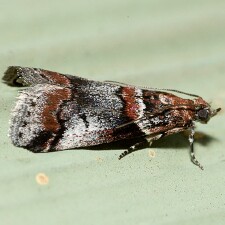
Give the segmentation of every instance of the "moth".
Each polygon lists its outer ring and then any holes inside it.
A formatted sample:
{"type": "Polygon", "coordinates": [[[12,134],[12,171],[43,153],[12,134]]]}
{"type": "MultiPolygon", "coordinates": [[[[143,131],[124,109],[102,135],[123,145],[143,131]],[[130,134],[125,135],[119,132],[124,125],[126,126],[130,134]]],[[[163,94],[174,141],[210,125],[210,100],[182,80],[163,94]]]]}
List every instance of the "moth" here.
{"type": "Polygon", "coordinates": [[[151,145],[152,142],[163,137],[186,130],[190,130],[189,140],[191,161],[203,170],[202,166],[195,157],[193,145],[195,129],[195,122],[206,123],[221,110],[220,108],[213,110],[208,103],[199,96],[171,89],[159,89],[134,86],[116,82],[108,81],[102,82],[89,80],[76,76],[68,75],[41,69],[16,66],[10,66],[6,71],[3,79],[8,85],[15,86],[31,86],[21,91],[15,106],[12,112],[9,135],[14,145],[25,148],[35,153],[42,152],[47,152],[91,146],[122,140],[132,139],[137,137],[141,140],[131,146],[119,156],[119,159],[147,145],[151,145]],[[185,94],[193,99],[187,99],[177,96],[179,94],[185,94]]]}

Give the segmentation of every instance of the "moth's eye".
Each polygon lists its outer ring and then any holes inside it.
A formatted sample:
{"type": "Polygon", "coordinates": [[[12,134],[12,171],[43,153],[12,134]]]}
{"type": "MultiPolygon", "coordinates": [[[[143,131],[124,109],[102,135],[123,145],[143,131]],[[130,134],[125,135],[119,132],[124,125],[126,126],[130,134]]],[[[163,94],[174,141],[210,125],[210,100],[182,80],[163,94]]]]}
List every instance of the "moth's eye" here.
{"type": "Polygon", "coordinates": [[[203,121],[207,121],[209,117],[209,111],[206,109],[202,109],[198,111],[198,115],[199,119],[203,121]]]}

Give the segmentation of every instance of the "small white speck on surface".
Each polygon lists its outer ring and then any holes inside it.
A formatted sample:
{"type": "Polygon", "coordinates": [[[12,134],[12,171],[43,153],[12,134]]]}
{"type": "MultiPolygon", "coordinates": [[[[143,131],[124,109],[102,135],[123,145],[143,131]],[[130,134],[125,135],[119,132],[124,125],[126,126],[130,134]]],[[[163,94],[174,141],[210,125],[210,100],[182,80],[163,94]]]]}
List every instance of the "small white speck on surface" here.
{"type": "Polygon", "coordinates": [[[151,158],[155,158],[156,156],[156,152],[154,150],[150,149],[148,152],[149,157],[151,158]]]}
{"type": "Polygon", "coordinates": [[[49,179],[47,175],[43,173],[38,173],[35,178],[37,183],[40,185],[47,185],[49,183],[49,179]]]}

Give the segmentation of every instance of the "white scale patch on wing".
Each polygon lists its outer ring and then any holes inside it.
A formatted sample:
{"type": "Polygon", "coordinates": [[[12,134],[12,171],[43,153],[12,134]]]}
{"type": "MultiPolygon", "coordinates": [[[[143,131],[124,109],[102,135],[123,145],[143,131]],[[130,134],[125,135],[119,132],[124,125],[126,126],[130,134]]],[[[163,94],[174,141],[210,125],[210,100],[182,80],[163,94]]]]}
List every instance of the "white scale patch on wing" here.
{"type": "Polygon", "coordinates": [[[141,98],[143,95],[143,93],[141,89],[139,89],[135,88],[136,97],[137,95],[138,97],[136,98],[136,102],[139,107],[138,111],[139,117],[140,118],[142,118],[144,115],[144,111],[146,108],[145,104],[144,103],[142,98],[141,98]]]}
{"type": "Polygon", "coordinates": [[[26,146],[30,144],[32,140],[38,137],[39,133],[44,130],[41,117],[44,105],[46,104],[46,98],[45,93],[52,89],[61,88],[53,85],[37,85],[34,87],[29,88],[21,92],[19,96],[15,106],[12,112],[12,119],[10,123],[10,130],[9,134],[11,138],[13,143],[17,146],[26,146]]]}
{"type": "Polygon", "coordinates": [[[94,142],[92,143],[97,143],[98,134],[101,130],[105,130],[107,128],[103,126],[103,124],[99,121],[98,117],[91,116],[86,119],[89,124],[87,128],[84,121],[77,115],[75,115],[65,124],[67,128],[63,135],[63,137],[60,141],[56,147],[56,149],[67,149],[77,147],[86,146],[88,142],[89,144],[87,145],[92,145],[89,143],[94,142]]]}
{"type": "Polygon", "coordinates": [[[123,107],[121,100],[115,94],[119,87],[113,87],[110,85],[101,85],[94,83],[90,83],[88,90],[89,96],[92,100],[89,105],[80,105],[81,113],[85,115],[85,122],[79,113],[72,116],[65,124],[66,129],[63,134],[63,136],[60,140],[55,149],[66,149],[85,146],[89,146],[103,143],[103,140],[99,141],[98,137],[103,134],[103,131],[112,129],[117,126],[117,122],[112,119],[118,116],[123,107]],[[115,117],[114,112],[116,115],[115,117]]]}

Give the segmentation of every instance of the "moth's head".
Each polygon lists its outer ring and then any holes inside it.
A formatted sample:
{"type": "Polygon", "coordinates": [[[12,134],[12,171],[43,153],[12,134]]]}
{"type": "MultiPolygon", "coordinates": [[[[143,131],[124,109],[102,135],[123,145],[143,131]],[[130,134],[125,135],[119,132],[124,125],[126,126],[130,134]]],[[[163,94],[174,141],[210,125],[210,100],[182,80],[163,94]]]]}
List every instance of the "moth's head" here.
{"type": "Polygon", "coordinates": [[[222,108],[212,109],[210,105],[201,98],[199,98],[195,100],[196,110],[195,117],[196,115],[196,120],[199,122],[203,123],[207,123],[210,119],[212,117],[216,115],[221,109],[222,108]]]}

